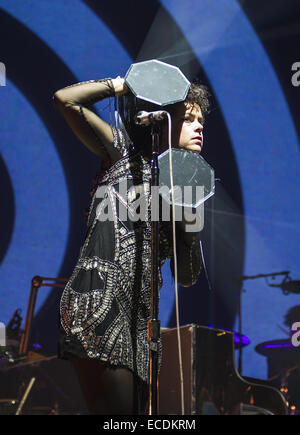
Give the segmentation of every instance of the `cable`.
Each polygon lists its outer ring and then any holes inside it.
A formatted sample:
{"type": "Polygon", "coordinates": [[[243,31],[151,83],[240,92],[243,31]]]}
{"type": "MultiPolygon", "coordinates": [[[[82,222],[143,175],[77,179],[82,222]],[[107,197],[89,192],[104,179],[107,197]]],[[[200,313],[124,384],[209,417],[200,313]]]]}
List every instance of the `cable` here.
{"type": "Polygon", "coordinates": [[[202,262],[204,269],[208,285],[209,289],[212,292],[213,291],[209,278],[207,269],[204,257],[203,249],[202,245],[202,241],[200,239],[200,247],[202,262]]]}
{"type": "Polygon", "coordinates": [[[170,182],[171,186],[172,210],[172,222],[173,244],[174,270],[175,294],[176,321],[178,344],[179,367],[180,373],[180,380],[181,402],[181,410],[183,416],[184,414],[184,387],[183,376],[182,357],[181,344],[180,329],[179,318],[178,295],[178,291],[177,268],[177,258],[176,241],[175,218],[174,188],[173,183],[173,174],[172,157],[171,134],[171,116],[167,111],[168,121],[168,131],[169,153],[170,182]]]}
{"type": "Polygon", "coordinates": [[[21,400],[18,408],[15,415],[20,415],[21,412],[24,404],[27,398],[28,394],[29,394],[36,379],[35,377],[32,377],[21,400]]]}

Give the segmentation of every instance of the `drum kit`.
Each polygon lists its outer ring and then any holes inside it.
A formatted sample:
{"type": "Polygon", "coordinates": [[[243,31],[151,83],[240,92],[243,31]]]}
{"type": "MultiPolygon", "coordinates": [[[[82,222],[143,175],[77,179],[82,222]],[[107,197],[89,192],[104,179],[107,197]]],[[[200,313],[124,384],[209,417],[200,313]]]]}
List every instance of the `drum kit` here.
{"type": "Polygon", "coordinates": [[[286,399],[286,403],[290,415],[300,415],[300,348],[293,346],[290,339],[281,339],[268,341],[258,344],[255,348],[256,352],[266,357],[268,361],[268,364],[271,369],[269,380],[271,384],[279,389],[286,399]]]}
{"type": "MultiPolygon", "coordinates": [[[[286,400],[286,405],[290,415],[300,415],[300,347],[295,345],[292,340],[292,331],[288,331],[279,325],[279,327],[289,338],[273,340],[260,343],[255,347],[255,351],[267,358],[269,370],[269,383],[281,391],[286,400]]],[[[278,273],[261,274],[253,276],[245,276],[242,280],[261,278],[265,278],[268,286],[281,289],[284,295],[288,295],[291,293],[296,294],[300,294],[300,280],[291,280],[290,271],[276,272],[278,273]],[[269,278],[273,279],[278,276],[284,276],[283,280],[278,284],[270,283],[269,278]]],[[[295,320],[289,319],[289,326],[292,326],[292,323],[300,320],[300,305],[291,308],[295,320]]]]}

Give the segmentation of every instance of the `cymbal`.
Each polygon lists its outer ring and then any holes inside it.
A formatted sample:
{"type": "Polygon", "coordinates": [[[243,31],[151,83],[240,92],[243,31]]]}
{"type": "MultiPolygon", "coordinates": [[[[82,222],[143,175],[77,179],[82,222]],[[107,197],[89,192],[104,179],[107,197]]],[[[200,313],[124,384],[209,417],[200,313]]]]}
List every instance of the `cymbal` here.
{"type": "Polygon", "coordinates": [[[249,345],[251,341],[250,340],[248,336],[239,333],[233,330],[227,329],[221,329],[224,330],[224,331],[233,333],[234,337],[234,342],[235,348],[245,347],[245,346],[249,345]]]}
{"type": "Polygon", "coordinates": [[[299,355],[300,357],[300,347],[293,346],[293,345],[290,338],[286,338],[284,339],[280,339],[268,341],[260,343],[255,347],[255,351],[260,354],[268,357],[271,356],[271,357],[276,355],[276,356],[280,354],[293,355],[299,355]]]}

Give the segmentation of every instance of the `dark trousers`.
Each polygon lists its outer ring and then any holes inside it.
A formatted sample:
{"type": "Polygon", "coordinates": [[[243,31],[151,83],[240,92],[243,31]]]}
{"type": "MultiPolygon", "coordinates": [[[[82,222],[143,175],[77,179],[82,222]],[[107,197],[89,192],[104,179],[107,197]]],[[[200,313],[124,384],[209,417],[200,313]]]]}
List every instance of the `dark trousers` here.
{"type": "Polygon", "coordinates": [[[143,415],[148,414],[148,384],[144,382],[131,372],[124,368],[112,368],[107,366],[95,359],[81,358],[73,357],[72,362],[78,377],[81,388],[91,414],[96,415],[143,415]]]}

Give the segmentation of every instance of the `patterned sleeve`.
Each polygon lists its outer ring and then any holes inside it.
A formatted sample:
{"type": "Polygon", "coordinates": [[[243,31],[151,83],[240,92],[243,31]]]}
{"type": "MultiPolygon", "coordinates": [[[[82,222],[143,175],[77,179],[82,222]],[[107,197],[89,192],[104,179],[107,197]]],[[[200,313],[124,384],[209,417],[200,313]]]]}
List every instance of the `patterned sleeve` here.
{"type": "Polygon", "coordinates": [[[115,96],[114,90],[111,79],[105,79],[101,80],[92,80],[75,84],[58,90],[54,95],[54,102],[69,126],[81,142],[91,151],[99,156],[103,159],[108,159],[113,163],[121,158],[123,151],[122,144],[122,140],[116,136],[116,130],[109,124],[98,116],[89,106],[106,98],[115,96]]]}

